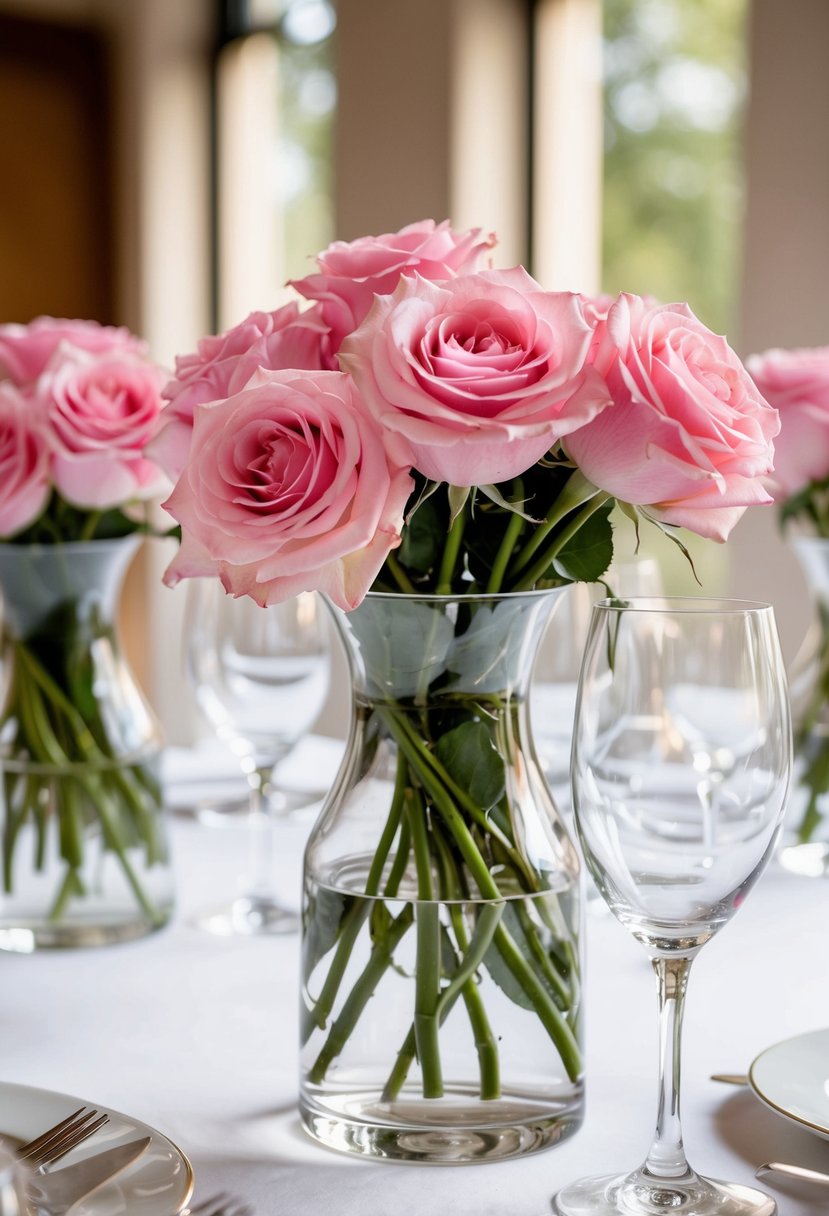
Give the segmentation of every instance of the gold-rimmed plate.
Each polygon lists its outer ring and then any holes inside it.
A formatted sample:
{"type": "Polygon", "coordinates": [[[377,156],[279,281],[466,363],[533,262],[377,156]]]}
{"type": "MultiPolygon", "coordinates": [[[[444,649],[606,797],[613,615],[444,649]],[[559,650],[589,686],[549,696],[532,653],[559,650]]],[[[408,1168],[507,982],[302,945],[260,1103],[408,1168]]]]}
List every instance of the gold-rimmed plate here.
{"type": "Polygon", "coordinates": [[[761,1052],[753,1062],[749,1071],[749,1083],[758,1098],[775,1112],[823,1138],[829,1139],[829,1029],[821,1029],[799,1035],[774,1045],[761,1052]]]}
{"type": "Polygon", "coordinates": [[[193,1191],[193,1173],[191,1165],[181,1150],[166,1137],[145,1123],[87,1099],[18,1084],[0,1082],[0,1137],[12,1143],[25,1143],[84,1105],[109,1116],[109,1121],[86,1142],[67,1155],[61,1163],[67,1165],[108,1148],[145,1136],[151,1139],[146,1151],[127,1169],[73,1207],[73,1216],[122,1216],[125,1211],[132,1216],[177,1216],[186,1206],[193,1191]]]}

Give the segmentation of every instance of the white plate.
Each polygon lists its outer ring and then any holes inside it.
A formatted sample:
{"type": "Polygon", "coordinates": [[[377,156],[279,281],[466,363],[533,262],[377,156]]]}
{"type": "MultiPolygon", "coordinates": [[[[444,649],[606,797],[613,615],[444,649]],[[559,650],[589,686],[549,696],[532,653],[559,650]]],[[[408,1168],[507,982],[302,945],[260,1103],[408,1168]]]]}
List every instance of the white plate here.
{"type": "Polygon", "coordinates": [[[0,1133],[25,1143],[84,1105],[109,1115],[109,1121],[85,1143],[66,1156],[61,1163],[68,1165],[104,1149],[141,1137],[150,1136],[150,1144],[140,1158],[114,1180],[102,1186],[72,1209],[73,1216],[122,1216],[126,1211],[131,1216],[176,1216],[187,1205],[193,1189],[193,1170],[187,1158],[171,1141],[144,1123],[89,1100],[22,1085],[0,1082],[0,1133]]]}
{"type": "Polygon", "coordinates": [[[822,1029],[789,1039],[766,1049],[754,1060],[749,1072],[749,1083],[759,1098],[774,1111],[822,1137],[829,1139],[829,1029],[822,1029]]]}

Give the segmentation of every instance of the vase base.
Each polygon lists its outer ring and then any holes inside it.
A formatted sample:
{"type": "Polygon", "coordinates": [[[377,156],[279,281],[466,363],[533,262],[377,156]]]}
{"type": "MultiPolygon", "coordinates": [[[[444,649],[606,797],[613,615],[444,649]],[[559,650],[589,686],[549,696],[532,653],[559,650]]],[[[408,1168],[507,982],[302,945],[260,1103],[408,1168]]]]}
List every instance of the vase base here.
{"type": "Polygon", "coordinates": [[[104,924],[88,923],[34,923],[0,924],[0,952],[31,953],[44,949],[87,948],[121,944],[141,939],[165,927],[172,914],[172,909],[154,922],[129,920],[104,924]]]}
{"type": "Polygon", "coordinates": [[[460,1165],[504,1160],[546,1150],[575,1133],[583,1121],[583,1106],[580,1093],[578,1100],[566,1105],[510,1096],[489,1102],[476,1101],[471,1094],[458,1093],[432,1102],[404,1097],[392,1104],[372,1102],[368,1094],[338,1095],[337,1102],[342,1114],[302,1097],[299,1102],[302,1124],[311,1137],[331,1149],[375,1159],[413,1163],[460,1165]]]}

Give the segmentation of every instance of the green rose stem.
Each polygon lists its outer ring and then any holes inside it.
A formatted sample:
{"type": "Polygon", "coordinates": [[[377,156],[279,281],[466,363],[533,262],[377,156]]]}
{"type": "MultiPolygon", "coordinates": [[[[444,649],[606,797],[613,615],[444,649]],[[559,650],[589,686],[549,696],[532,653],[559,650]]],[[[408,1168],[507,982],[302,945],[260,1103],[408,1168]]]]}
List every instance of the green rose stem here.
{"type": "MultiPolygon", "coordinates": [[[[58,768],[78,767],[79,761],[69,753],[76,750],[83,758],[80,764],[90,765],[89,770],[68,776],[61,789],[62,800],[58,820],[62,856],[67,863],[68,871],[50,912],[50,919],[59,919],[70,896],[84,890],[79,871],[83,858],[83,811],[79,793],[84,795],[99,817],[105,845],[115,853],[142,912],[153,925],[159,923],[159,914],[148,899],[126,854],[127,845],[118,824],[116,810],[103,786],[104,773],[95,771],[95,765],[108,766],[112,758],[98,746],[91,731],[73,703],[25,645],[18,642],[14,648],[12,687],[19,716],[23,743],[36,763],[58,768]],[[77,782],[78,790],[73,789],[72,779],[77,782]]],[[[4,842],[4,882],[7,893],[12,889],[12,859],[14,840],[29,810],[37,815],[40,802],[38,787],[33,792],[29,787],[13,829],[4,842]]],[[[116,785],[124,791],[124,775],[114,769],[107,777],[117,776],[116,785]]],[[[139,803],[133,798],[131,804],[133,811],[139,803]]]]}
{"type": "Polygon", "coordinates": [[[401,590],[407,594],[416,594],[416,590],[409,578],[397,559],[392,550],[385,559],[385,563],[401,590]]]}
{"type": "Polygon", "coordinates": [[[547,516],[536,526],[527,542],[516,555],[511,565],[511,573],[514,575],[523,569],[545,542],[550,534],[565,517],[601,493],[603,502],[610,496],[599,491],[579,470],[575,470],[568,479],[564,488],[557,497],[547,516]]]}
{"type": "Polygon", "coordinates": [[[506,964],[532,1003],[548,1033],[556,1045],[570,1080],[577,1080],[581,1071],[581,1054],[573,1031],[521,953],[516,943],[502,923],[495,930],[494,943],[506,964]]]}
{"type": "MultiPolygon", "coordinates": [[[[421,752],[406,733],[401,731],[395,715],[386,710],[384,715],[435,806],[445,821],[474,879],[483,898],[502,901],[503,897],[480,852],[468,827],[445,787],[440,784],[429,765],[425,763],[421,752]]],[[[538,1012],[540,1019],[555,1043],[571,1079],[577,1079],[581,1069],[580,1052],[573,1032],[502,924],[495,931],[495,944],[507,965],[538,1012]]]]}
{"type": "MultiPolygon", "coordinates": [[[[425,766],[439,784],[440,789],[450,794],[454,799],[486,833],[498,841],[505,850],[513,867],[524,876],[525,884],[528,890],[537,890],[537,883],[529,865],[495,822],[451,777],[404,715],[396,716],[386,709],[385,713],[391,730],[402,748],[404,735],[409,747],[416,755],[414,767],[425,787],[430,790],[428,775],[418,769],[425,766]]],[[[454,815],[467,832],[466,826],[449,798],[449,814],[454,815]]],[[[489,717],[492,712],[475,698],[474,703],[485,716],[489,717]]],[[[488,877],[490,871],[478,853],[478,860],[488,877]]],[[[500,892],[495,888],[494,898],[500,898],[500,892]]]]}
{"type": "Polygon", "coordinates": [[[383,936],[373,947],[368,963],[356,981],[330,1031],[327,1039],[309,1073],[310,1082],[317,1084],[322,1082],[331,1063],[341,1052],[382,976],[392,963],[394,951],[414,921],[414,912],[411,904],[407,903],[399,915],[391,923],[383,936]]]}
{"type": "Polygon", "coordinates": [[[574,995],[569,984],[559,972],[555,966],[539,940],[535,925],[526,908],[519,901],[517,910],[521,926],[533,957],[535,963],[564,1008],[574,1002],[574,995]]]}
{"type": "Polygon", "coordinates": [[[456,515],[450,527],[439,570],[435,592],[438,596],[451,594],[452,588],[452,576],[457,567],[458,556],[466,524],[466,509],[462,508],[456,515]]]}
{"type": "MultiPolygon", "coordinates": [[[[398,758],[395,786],[390,811],[366,879],[365,890],[366,899],[355,900],[344,920],[334,956],[327,973],[325,981],[312,1009],[304,1011],[302,1043],[306,1043],[315,1028],[324,1029],[334,1004],[355,944],[369,911],[371,898],[378,894],[383,871],[395,838],[401,825],[408,772],[402,753],[398,758]]],[[[403,857],[402,866],[405,870],[408,848],[404,851],[399,847],[395,864],[403,857]]],[[[389,878],[390,884],[394,877],[394,865],[389,878]]],[[[409,828],[407,821],[404,825],[408,837],[409,828]]]]}
{"type": "Polygon", "coordinates": [[[425,809],[419,794],[410,787],[406,792],[407,814],[412,840],[418,883],[418,900],[416,911],[415,1013],[414,1022],[416,1049],[421,1065],[423,1094],[424,1098],[438,1098],[444,1095],[439,1045],[437,1012],[440,990],[441,964],[441,931],[438,904],[435,900],[432,872],[432,863],[427,832],[425,809]]]}
{"type": "Polygon", "coordinates": [[[80,532],[79,539],[81,542],[90,541],[94,538],[95,533],[103,513],[101,510],[91,510],[86,519],[80,532]]]}
{"type": "Polygon", "coordinates": [[[439,1015],[442,1024],[456,998],[458,990],[462,994],[473,1033],[479,1065],[479,1092],[482,1100],[491,1100],[500,1097],[500,1072],[498,1047],[487,1017],[483,1000],[474,976],[491,942],[495,927],[499,922],[504,909],[494,900],[484,905],[471,942],[468,935],[465,916],[461,903],[468,893],[462,888],[449,847],[442,833],[435,832],[438,851],[438,863],[443,897],[449,901],[449,915],[456,941],[462,957],[450,984],[441,997],[439,1015]]]}
{"type": "MultiPolygon", "coordinates": [[[[438,1088],[439,1058],[435,1036],[439,1023],[435,1016],[431,994],[437,992],[440,963],[439,936],[435,947],[434,927],[438,911],[435,906],[433,919],[426,917],[422,941],[418,938],[418,972],[422,953],[424,975],[416,1003],[415,1041],[424,1077],[424,1096],[439,1096],[443,1091],[426,1093],[426,1086],[438,1088]],[[416,1042],[419,1028],[421,1042],[416,1042]]],[[[424,770],[418,754],[413,754],[403,741],[414,742],[406,735],[398,739],[400,744],[399,761],[406,757],[425,784],[433,801],[445,818],[484,897],[497,901],[499,919],[503,906],[502,897],[462,817],[454,806],[446,789],[437,786],[434,775],[424,770]]],[[[342,1049],[372,992],[366,990],[368,983],[376,984],[393,960],[393,950],[387,949],[391,933],[391,929],[373,950],[371,959],[345,1003],[310,1074],[313,1081],[321,1081],[330,1062],[342,1049]]],[[[367,913],[367,906],[361,903],[354,905],[348,917],[323,989],[308,1017],[306,1040],[314,1026],[324,1026],[340,986],[357,936],[367,913]]],[[[417,813],[409,813],[405,819],[415,844],[416,858],[420,849],[420,867],[428,866],[428,855],[423,848],[424,820],[422,804],[417,813]]],[[[378,885],[385,859],[379,860],[384,848],[387,855],[396,825],[397,815],[391,813],[371,869],[378,885]]],[[[405,725],[393,711],[384,710],[383,715],[399,726],[405,725]]],[[[393,805],[398,801],[401,770],[399,766],[393,805]]],[[[478,1017],[477,1024],[483,1039],[487,1036],[478,1017]]],[[[400,924],[402,913],[393,924],[400,924]]]]}
{"type": "MultiPolygon", "coordinates": [[[[525,905],[519,901],[517,906],[519,919],[531,952],[542,973],[564,1008],[574,1001],[574,993],[570,991],[570,986],[557,970],[538,937],[535,925],[525,905]]],[[[515,714],[507,708],[498,721],[496,728],[496,742],[498,749],[504,756],[515,757],[517,750],[515,744],[515,714]]],[[[567,943],[568,961],[571,975],[576,976],[576,962],[565,931],[557,931],[546,916],[547,907],[546,900],[542,905],[542,915],[556,938],[567,943]]],[[[537,881],[531,881],[527,888],[531,891],[540,889],[537,881]]],[[[516,712],[521,710],[516,706],[516,712]]]]}
{"type": "MultiPolygon", "coordinates": [[[[453,861],[445,842],[437,832],[435,836],[438,847],[438,859],[444,898],[450,901],[449,912],[455,939],[462,954],[460,960],[455,954],[456,968],[449,986],[442,991],[437,1008],[438,1025],[442,1025],[460,995],[464,998],[474,1036],[480,1071],[480,1096],[484,1101],[500,1097],[500,1078],[498,1048],[490,1027],[480,993],[473,977],[491,944],[495,929],[502,915],[504,904],[491,901],[482,906],[475,931],[471,940],[468,936],[463,911],[458,901],[462,898],[453,861]]],[[[416,1044],[416,1032],[414,1024],[406,1036],[382,1095],[383,1101],[390,1101],[397,1097],[407,1076],[416,1054],[422,1059],[416,1044]]],[[[446,946],[454,953],[454,946],[446,933],[446,946]]]]}
{"type": "MultiPolygon", "coordinates": [[[[377,711],[387,722],[400,747],[447,825],[483,897],[500,900],[502,896],[477,846],[468,826],[457,809],[448,790],[437,775],[438,764],[421,739],[407,730],[407,724],[394,712],[385,708],[377,711]]],[[[479,808],[475,808],[478,814],[484,815],[479,808]]],[[[472,803],[468,798],[463,801],[472,803]]]]}
{"type": "MultiPolygon", "coordinates": [[[[500,922],[505,901],[450,793],[438,774],[448,781],[448,776],[402,716],[387,708],[381,711],[400,746],[399,760],[405,757],[455,841],[484,899],[492,900],[497,913],[497,923],[486,918],[469,959],[470,974],[478,964],[478,949],[483,957],[490,939],[531,1003],[558,1050],[570,1078],[576,1080],[580,1074],[581,1059],[574,1033],[513,939],[500,922]]],[[[400,1089],[416,1051],[421,1060],[421,1067],[431,1096],[437,1096],[438,1062],[434,1034],[464,986],[448,987],[435,1005],[435,969],[440,967],[439,940],[435,956],[434,922],[426,917],[418,958],[425,974],[416,1007],[416,1023],[399,1054],[385,1091],[390,1098],[400,1089]]],[[[309,1075],[313,1083],[321,1082],[330,1064],[342,1050],[381,977],[392,963],[395,947],[415,918],[410,904],[376,941],[368,963],[348,996],[309,1075]]],[[[368,911],[365,903],[355,904],[346,922],[325,986],[310,1016],[308,1024],[324,1026],[343,977],[356,937],[368,911]]],[[[372,889],[378,884],[399,816],[391,813],[373,864],[372,889]]],[[[472,1018],[477,1040],[484,1050],[492,1050],[485,1022],[473,1000],[472,1018]]],[[[418,817],[423,818],[421,805],[419,816],[410,812],[403,821],[413,838],[420,832],[420,866],[424,865],[422,836],[426,825],[417,825],[418,817]]],[[[395,802],[400,796],[401,772],[399,767],[395,802]]],[[[490,1073],[487,1080],[487,1093],[495,1092],[490,1073]]],[[[459,942],[465,956],[463,933],[459,942]]]]}
{"type": "MultiPolygon", "coordinates": [[[[486,594],[497,594],[501,589],[501,585],[514,549],[525,523],[523,517],[516,511],[510,517],[505,533],[495,557],[486,587],[486,594]]],[[[522,500],[523,492],[523,481],[518,477],[513,484],[514,496],[513,505],[519,506],[522,500]]]]}
{"type": "MultiPolygon", "coordinates": [[[[555,541],[530,565],[522,570],[527,558],[526,549],[521,555],[521,564],[518,569],[518,577],[511,589],[515,591],[531,590],[538,580],[545,576],[553,560],[564,547],[597,510],[610,500],[610,495],[605,493],[596,493],[575,515],[556,537],[555,541]]],[[[546,528],[546,524],[540,526],[535,536],[546,528]]]]}

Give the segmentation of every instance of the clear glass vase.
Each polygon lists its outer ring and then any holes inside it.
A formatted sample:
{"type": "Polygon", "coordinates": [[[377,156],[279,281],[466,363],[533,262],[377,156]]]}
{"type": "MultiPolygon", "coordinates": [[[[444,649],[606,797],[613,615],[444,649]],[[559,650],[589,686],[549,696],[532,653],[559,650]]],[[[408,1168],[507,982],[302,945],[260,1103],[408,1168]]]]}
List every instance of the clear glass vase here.
{"type": "Polygon", "coordinates": [[[0,949],[30,951],[40,947],[91,946],[137,938],[165,925],[173,909],[173,882],[158,770],[161,743],[157,724],[121,651],[115,624],[122,581],[140,540],[133,536],[116,540],[33,546],[0,544],[0,818],[3,872],[0,887],[0,949]]]}
{"type": "Polygon", "coordinates": [[[829,873],[829,540],[815,537],[801,537],[792,541],[792,548],[797,557],[806,581],[813,607],[812,621],[789,673],[790,691],[794,725],[795,759],[792,790],[780,859],[785,869],[807,876],[819,877],[829,873]]]}
{"type": "Polygon", "coordinates": [[[330,1147],[378,1158],[445,1163],[501,1159],[540,1150],[575,1132],[582,1120],[581,995],[581,898],[579,862],[541,771],[530,728],[528,693],[533,660],[558,593],[531,592],[501,596],[428,597],[371,594],[349,615],[332,609],[349,657],[354,699],[352,727],[342,767],[307,845],[304,876],[301,1084],[300,1110],[307,1131],[330,1147]]]}

